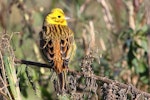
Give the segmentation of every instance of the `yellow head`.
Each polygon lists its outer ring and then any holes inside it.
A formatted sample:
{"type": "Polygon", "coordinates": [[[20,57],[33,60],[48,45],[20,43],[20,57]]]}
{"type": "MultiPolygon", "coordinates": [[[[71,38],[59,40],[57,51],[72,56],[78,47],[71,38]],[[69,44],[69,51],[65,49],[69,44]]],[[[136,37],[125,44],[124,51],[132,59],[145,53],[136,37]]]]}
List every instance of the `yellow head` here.
{"type": "Polygon", "coordinates": [[[52,11],[46,16],[45,20],[47,24],[52,24],[63,25],[67,25],[67,21],[65,20],[68,18],[66,18],[64,13],[62,9],[59,8],[56,8],[52,9],[52,11]]]}

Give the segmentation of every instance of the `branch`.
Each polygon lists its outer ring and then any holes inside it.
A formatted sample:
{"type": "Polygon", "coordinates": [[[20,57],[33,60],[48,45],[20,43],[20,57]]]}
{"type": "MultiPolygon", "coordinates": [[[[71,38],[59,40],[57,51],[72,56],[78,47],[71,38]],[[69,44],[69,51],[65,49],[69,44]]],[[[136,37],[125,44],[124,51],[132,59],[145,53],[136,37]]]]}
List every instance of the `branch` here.
{"type": "MultiPolygon", "coordinates": [[[[142,91],[138,89],[131,85],[127,85],[119,82],[117,81],[112,80],[105,77],[98,76],[93,74],[89,75],[88,73],[79,72],[75,71],[69,69],[68,72],[73,74],[86,77],[95,79],[96,80],[104,82],[102,83],[112,84],[119,87],[119,88],[123,88],[127,90],[127,91],[131,91],[136,93],[139,94],[140,94],[147,98],[150,98],[150,94],[142,91]]],[[[24,60],[15,59],[15,61],[13,62],[17,63],[29,65],[33,65],[38,67],[51,68],[53,67],[51,66],[50,66],[47,64],[45,64],[37,62],[30,61],[24,60]]]]}
{"type": "Polygon", "coordinates": [[[49,68],[52,69],[52,65],[51,67],[50,65],[37,62],[30,61],[24,60],[15,59],[14,62],[16,63],[28,65],[31,65],[39,67],[49,68]]]}
{"type": "Polygon", "coordinates": [[[102,81],[103,83],[112,84],[121,88],[123,88],[127,90],[128,91],[132,91],[138,93],[136,94],[140,94],[144,96],[145,97],[150,98],[150,94],[142,91],[136,88],[132,85],[128,85],[121,83],[120,82],[109,79],[107,77],[103,77],[99,76],[92,74],[94,75],[89,75],[85,73],[79,72],[81,73],[78,72],[69,70],[69,72],[80,76],[84,76],[95,79],[96,80],[102,81]]]}

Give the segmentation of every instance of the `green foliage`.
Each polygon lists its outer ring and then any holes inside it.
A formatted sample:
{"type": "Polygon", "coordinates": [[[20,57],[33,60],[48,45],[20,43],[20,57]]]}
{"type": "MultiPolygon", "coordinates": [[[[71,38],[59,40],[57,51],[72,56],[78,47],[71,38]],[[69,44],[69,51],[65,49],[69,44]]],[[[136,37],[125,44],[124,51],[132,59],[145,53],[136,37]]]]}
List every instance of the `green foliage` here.
{"type": "Polygon", "coordinates": [[[127,51],[123,53],[125,53],[126,60],[127,59],[128,66],[131,70],[132,68],[134,69],[134,73],[140,75],[141,79],[140,77],[141,82],[146,83],[144,84],[148,84],[148,82],[149,82],[147,78],[149,77],[148,72],[148,64],[147,59],[148,61],[147,55],[148,49],[146,48],[148,48],[146,36],[147,28],[143,27],[143,28],[136,31],[131,30],[131,29],[124,32],[123,32],[121,37],[120,38],[121,40],[122,38],[124,42],[125,40],[123,47],[124,51],[127,51]]]}
{"type": "Polygon", "coordinates": [[[7,75],[10,88],[10,90],[12,94],[14,99],[19,100],[21,100],[21,97],[19,96],[21,96],[18,84],[16,83],[18,83],[17,80],[18,82],[16,75],[15,71],[16,73],[16,71],[14,67],[13,60],[14,59],[7,56],[9,55],[6,55],[3,57],[5,66],[6,74],[7,75]]]}

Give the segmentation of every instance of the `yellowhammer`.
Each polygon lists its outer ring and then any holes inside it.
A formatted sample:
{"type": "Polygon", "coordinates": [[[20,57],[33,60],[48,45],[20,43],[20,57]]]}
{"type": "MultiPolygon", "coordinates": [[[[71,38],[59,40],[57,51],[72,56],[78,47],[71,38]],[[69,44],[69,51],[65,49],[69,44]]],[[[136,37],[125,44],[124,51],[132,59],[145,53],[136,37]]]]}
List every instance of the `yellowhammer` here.
{"type": "Polygon", "coordinates": [[[58,8],[54,8],[56,9],[52,9],[52,10],[45,18],[43,25],[43,29],[40,35],[40,45],[42,49],[41,49],[43,54],[47,59],[50,65],[53,66],[54,69],[58,76],[59,80],[59,89],[61,93],[66,87],[66,73],[68,68],[68,64],[72,54],[73,53],[75,49],[74,34],[71,29],[67,26],[67,22],[66,20],[68,19],[65,15],[62,9],[58,8]]]}

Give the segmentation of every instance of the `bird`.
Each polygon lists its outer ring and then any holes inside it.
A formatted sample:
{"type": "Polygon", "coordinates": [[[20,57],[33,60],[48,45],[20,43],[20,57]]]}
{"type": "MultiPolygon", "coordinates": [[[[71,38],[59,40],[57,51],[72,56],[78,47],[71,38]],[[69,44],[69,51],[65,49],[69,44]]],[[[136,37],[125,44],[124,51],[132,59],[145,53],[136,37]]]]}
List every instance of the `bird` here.
{"type": "Polygon", "coordinates": [[[65,90],[66,90],[66,75],[68,71],[68,66],[71,59],[74,54],[75,50],[76,50],[76,46],[74,38],[74,34],[72,30],[69,27],[67,21],[70,18],[66,16],[65,15],[64,11],[60,8],[53,8],[50,13],[48,13],[44,20],[42,30],[40,33],[40,45],[41,51],[43,55],[46,59],[50,65],[54,70],[58,76],[59,90],[60,94],[61,93],[65,90]]]}

